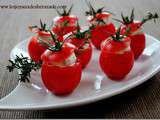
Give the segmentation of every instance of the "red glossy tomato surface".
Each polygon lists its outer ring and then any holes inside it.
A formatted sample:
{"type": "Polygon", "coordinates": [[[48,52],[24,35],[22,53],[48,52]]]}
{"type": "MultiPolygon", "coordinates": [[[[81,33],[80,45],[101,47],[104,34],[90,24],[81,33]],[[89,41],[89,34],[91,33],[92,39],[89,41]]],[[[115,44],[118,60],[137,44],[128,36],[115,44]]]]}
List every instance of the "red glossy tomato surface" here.
{"type": "Polygon", "coordinates": [[[82,66],[82,68],[85,68],[87,66],[91,59],[92,55],[92,47],[90,43],[87,48],[83,49],[79,49],[76,51],[76,55],[82,66]]]}
{"type": "Polygon", "coordinates": [[[97,26],[91,30],[91,40],[94,46],[98,49],[100,49],[101,45],[101,42],[109,37],[110,37],[110,35],[115,33],[116,29],[115,31],[115,26],[111,23],[106,25],[101,26],[97,26]]]}
{"type": "MultiPolygon", "coordinates": [[[[134,62],[134,56],[132,51],[131,50],[127,50],[128,43],[116,41],[111,40],[107,42],[103,48],[100,55],[100,60],[99,58],[100,65],[105,74],[111,79],[114,80],[120,80],[124,78],[131,70],[133,66],[134,62]]],[[[126,41],[128,41],[127,39],[126,41]]]]}
{"type": "Polygon", "coordinates": [[[130,35],[131,41],[131,48],[134,54],[134,58],[137,59],[138,59],[138,58],[143,52],[146,46],[146,42],[145,35],[143,34],[139,34],[135,35],[130,35]]]}
{"type": "Polygon", "coordinates": [[[69,66],[61,67],[49,65],[45,63],[43,63],[41,73],[42,78],[43,82],[47,89],[51,91],[53,93],[57,95],[63,95],[70,94],[78,85],[81,79],[82,70],[81,66],[82,65],[78,62],[74,64],[69,66]]]}
{"type": "Polygon", "coordinates": [[[38,34],[38,36],[43,37],[50,37],[51,36],[50,33],[42,31],[39,31],[38,34]]]}
{"type": "Polygon", "coordinates": [[[38,38],[39,37],[35,36],[31,38],[28,45],[28,52],[31,58],[36,62],[40,61],[41,60],[41,56],[43,52],[48,48],[42,45],[38,42],[38,38]]]}

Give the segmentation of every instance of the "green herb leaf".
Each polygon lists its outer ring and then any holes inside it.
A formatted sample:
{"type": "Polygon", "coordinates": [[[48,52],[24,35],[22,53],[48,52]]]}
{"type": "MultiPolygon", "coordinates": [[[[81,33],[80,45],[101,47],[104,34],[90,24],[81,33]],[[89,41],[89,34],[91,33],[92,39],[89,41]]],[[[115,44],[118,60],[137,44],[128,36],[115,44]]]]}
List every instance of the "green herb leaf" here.
{"type": "Polygon", "coordinates": [[[159,17],[157,13],[154,13],[154,14],[150,12],[148,12],[146,16],[142,19],[142,24],[140,25],[142,25],[148,21],[153,20],[154,20],[155,23],[156,21],[159,17]]]}
{"type": "Polygon", "coordinates": [[[41,61],[37,63],[36,63],[32,60],[27,57],[24,57],[21,53],[21,56],[16,56],[16,59],[14,61],[10,60],[9,61],[10,65],[7,66],[7,70],[8,68],[9,72],[11,72],[15,69],[21,70],[20,71],[19,75],[18,73],[19,77],[19,81],[24,82],[30,82],[29,80],[31,71],[33,70],[35,71],[41,68],[42,61],[41,63],[41,61]]]}

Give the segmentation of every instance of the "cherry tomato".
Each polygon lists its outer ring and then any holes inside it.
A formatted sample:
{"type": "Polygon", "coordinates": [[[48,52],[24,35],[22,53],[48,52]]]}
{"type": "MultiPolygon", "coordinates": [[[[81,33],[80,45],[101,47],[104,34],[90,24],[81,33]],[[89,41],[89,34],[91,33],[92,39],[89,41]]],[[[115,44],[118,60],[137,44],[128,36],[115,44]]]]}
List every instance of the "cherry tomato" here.
{"type": "Polygon", "coordinates": [[[42,72],[41,70],[42,79],[44,84],[47,88],[49,90],[53,93],[57,95],[63,95],[70,94],[78,85],[80,81],[81,77],[82,70],[81,66],[82,65],[78,62],[70,66],[62,67],[55,66],[49,65],[48,65],[44,62],[42,66],[42,72]]]}
{"type": "Polygon", "coordinates": [[[109,24],[104,25],[100,26],[97,26],[91,30],[91,40],[94,46],[98,49],[100,49],[101,43],[101,42],[109,37],[110,37],[110,35],[115,33],[116,29],[115,31],[115,26],[111,23],[109,24]]]}
{"type": "Polygon", "coordinates": [[[66,41],[76,46],[77,49],[75,49],[75,53],[82,66],[82,68],[85,68],[88,64],[91,59],[92,53],[92,47],[90,43],[85,43],[85,39],[87,38],[80,39],[73,37],[71,37],[66,41]]]}
{"type": "Polygon", "coordinates": [[[91,44],[87,44],[87,47],[86,48],[78,49],[80,50],[76,51],[76,55],[82,66],[82,68],[85,68],[87,66],[91,59],[92,55],[92,48],[91,44]]]}
{"type": "Polygon", "coordinates": [[[73,16],[69,15],[71,16],[66,16],[56,17],[54,20],[55,25],[52,30],[53,30],[53,32],[59,36],[63,36],[68,33],[75,31],[77,28],[77,22],[78,18],[75,16],[73,16]]]}
{"type": "Polygon", "coordinates": [[[137,22],[134,22],[125,26],[124,28],[124,32],[129,26],[131,30],[129,36],[131,39],[131,48],[134,54],[134,58],[137,59],[138,59],[141,54],[142,54],[144,50],[146,45],[146,41],[145,34],[142,32],[140,27],[138,27],[142,24],[141,23],[140,21],[135,21],[137,22]]]}
{"type": "Polygon", "coordinates": [[[40,38],[44,41],[48,41],[48,42],[53,43],[52,41],[49,41],[50,38],[51,37],[49,33],[48,32],[40,31],[37,33],[37,36],[33,36],[30,40],[28,46],[28,52],[31,58],[36,62],[40,61],[41,60],[41,56],[43,52],[47,49],[47,47],[41,44],[40,43],[38,39],[39,38],[40,38]]]}
{"type": "MultiPolygon", "coordinates": [[[[28,52],[31,58],[36,62],[40,61],[41,60],[41,56],[42,54],[48,47],[44,45],[41,43],[40,42],[38,39],[39,39],[40,37],[43,42],[47,42],[54,45],[56,43],[54,43],[52,39],[51,41],[51,36],[48,32],[40,31],[37,33],[37,36],[33,36],[30,40],[28,46],[28,52]]],[[[60,41],[63,41],[63,37],[62,36],[58,36],[58,38],[56,38],[60,41]]]]}
{"type": "Polygon", "coordinates": [[[43,62],[42,67],[41,74],[43,82],[47,89],[51,91],[53,93],[57,95],[63,95],[70,94],[78,85],[80,81],[82,72],[82,68],[80,63],[76,61],[75,63],[68,65],[67,64],[62,66],[61,67],[60,63],[63,63],[68,57],[74,53],[74,51],[75,47],[71,44],[69,43],[65,43],[60,51],[50,51],[48,50],[43,53],[42,58],[43,62]]]}
{"type": "Polygon", "coordinates": [[[28,46],[28,52],[31,58],[36,62],[40,61],[41,60],[41,56],[43,52],[48,48],[40,44],[38,40],[38,36],[35,36],[31,38],[29,43],[28,46]]]}
{"type": "Polygon", "coordinates": [[[105,74],[111,79],[114,80],[120,80],[124,78],[131,70],[133,66],[134,62],[134,56],[132,50],[130,48],[129,43],[130,39],[129,37],[125,37],[122,43],[122,41],[116,41],[111,39],[111,38],[106,41],[105,45],[102,50],[100,56],[100,60],[99,58],[100,65],[105,74]]]}
{"type": "Polygon", "coordinates": [[[134,54],[134,58],[136,59],[140,58],[139,57],[143,52],[146,46],[146,41],[145,34],[139,34],[135,35],[131,35],[129,36],[131,39],[131,48],[134,54]]]}

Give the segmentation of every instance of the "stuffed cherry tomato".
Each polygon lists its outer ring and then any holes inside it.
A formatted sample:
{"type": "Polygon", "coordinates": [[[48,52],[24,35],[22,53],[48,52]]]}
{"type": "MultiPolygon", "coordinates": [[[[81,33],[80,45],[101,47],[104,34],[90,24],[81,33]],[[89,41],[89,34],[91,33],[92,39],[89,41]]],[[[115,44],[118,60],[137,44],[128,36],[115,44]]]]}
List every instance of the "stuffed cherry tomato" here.
{"type": "Polygon", "coordinates": [[[130,48],[130,38],[128,37],[122,36],[117,34],[117,35],[111,37],[106,40],[101,52],[99,61],[100,63],[100,65],[105,74],[111,79],[114,80],[120,80],[124,78],[131,70],[133,66],[134,62],[134,55],[131,49],[130,48]]]}
{"type": "Polygon", "coordinates": [[[89,40],[89,31],[85,31],[81,32],[80,29],[77,29],[77,31],[73,32],[70,36],[66,41],[70,43],[71,43],[76,46],[77,49],[75,49],[75,53],[80,62],[82,66],[82,68],[85,68],[91,59],[92,53],[92,47],[89,40]]]}
{"type": "Polygon", "coordinates": [[[114,24],[110,22],[110,20],[111,14],[107,12],[103,11],[103,8],[98,9],[97,11],[93,9],[93,8],[90,4],[90,11],[85,13],[87,14],[85,15],[89,16],[87,18],[91,26],[90,28],[91,30],[91,40],[94,46],[98,49],[100,49],[101,43],[101,42],[109,37],[110,37],[110,35],[114,34],[116,30],[115,31],[115,27],[114,24]]]}
{"type": "Polygon", "coordinates": [[[122,20],[124,20],[120,22],[123,23],[125,25],[123,29],[122,33],[126,31],[126,29],[130,28],[131,29],[130,32],[129,36],[131,39],[131,48],[134,54],[134,58],[136,59],[142,54],[144,50],[146,45],[146,41],[145,34],[142,30],[142,25],[149,20],[155,19],[154,20],[158,18],[158,17],[157,13],[153,14],[152,13],[148,13],[148,15],[144,17],[141,21],[135,21],[134,18],[134,10],[133,8],[130,18],[128,16],[126,17],[124,17],[122,13],[122,20]]]}
{"type": "Polygon", "coordinates": [[[47,47],[41,44],[40,43],[40,39],[44,41],[50,41],[51,36],[50,35],[46,29],[46,24],[43,24],[40,20],[41,26],[41,28],[39,28],[36,26],[29,27],[32,32],[38,35],[32,37],[29,42],[28,47],[28,52],[31,58],[36,62],[40,61],[41,60],[41,56],[43,52],[47,49],[47,47]]]}
{"type": "Polygon", "coordinates": [[[70,14],[72,7],[67,11],[65,10],[67,9],[63,9],[63,13],[61,13],[58,11],[56,12],[60,15],[56,17],[55,16],[54,21],[53,19],[55,26],[54,24],[52,31],[53,29],[53,32],[59,36],[62,36],[68,33],[76,30],[77,28],[77,22],[78,18],[75,16],[74,15],[70,15],[70,14]]]}
{"type": "Polygon", "coordinates": [[[55,45],[53,46],[51,45],[48,49],[50,50],[46,50],[42,55],[42,61],[43,61],[41,73],[42,79],[44,84],[48,90],[57,95],[64,95],[69,94],[74,91],[74,90],[78,85],[81,79],[82,69],[80,62],[79,63],[74,53],[75,47],[75,46],[69,43],[64,43],[64,44],[55,39],[53,35],[52,36],[52,37],[55,41],[55,45]]]}
{"type": "MultiPolygon", "coordinates": [[[[134,54],[134,58],[137,59],[138,59],[138,58],[143,52],[146,46],[146,40],[145,33],[142,32],[141,28],[136,27],[139,28],[135,31],[133,32],[132,30],[132,34],[129,35],[129,36],[131,40],[131,48],[134,54]]],[[[130,25],[132,29],[134,27],[132,26],[137,26],[137,24],[141,24],[141,22],[134,22],[131,26],[131,23],[128,27],[128,24],[126,27],[128,28],[130,25]]]]}

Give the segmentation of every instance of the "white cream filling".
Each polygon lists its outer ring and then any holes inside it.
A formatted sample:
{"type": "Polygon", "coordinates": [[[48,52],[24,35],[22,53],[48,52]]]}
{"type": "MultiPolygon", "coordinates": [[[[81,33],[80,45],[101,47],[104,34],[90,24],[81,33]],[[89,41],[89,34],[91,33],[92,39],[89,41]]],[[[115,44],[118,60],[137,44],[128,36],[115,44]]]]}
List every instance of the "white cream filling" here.
{"type": "Polygon", "coordinates": [[[59,62],[54,62],[53,60],[52,65],[62,67],[69,66],[75,63],[76,63],[77,58],[76,57],[74,51],[73,54],[71,54],[65,61],[58,63],[59,62]]]}
{"type": "Polygon", "coordinates": [[[69,58],[64,61],[66,62],[64,62],[66,66],[71,65],[75,63],[76,63],[76,59],[77,59],[74,52],[73,54],[72,52],[72,54],[69,58]]]}
{"type": "Polygon", "coordinates": [[[88,49],[89,48],[89,44],[88,43],[83,45],[83,49],[88,49]]]}
{"type": "Polygon", "coordinates": [[[116,52],[116,54],[124,54],[126,52],[132,51],[131,50],[130,46],[128,46],[128,47],[120,51],[116,52]]]}

